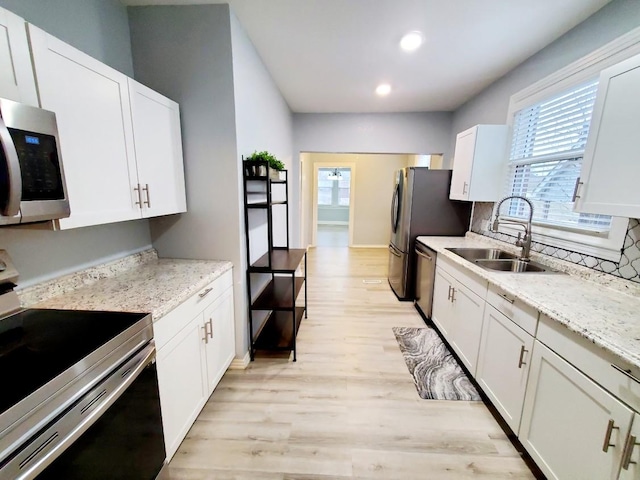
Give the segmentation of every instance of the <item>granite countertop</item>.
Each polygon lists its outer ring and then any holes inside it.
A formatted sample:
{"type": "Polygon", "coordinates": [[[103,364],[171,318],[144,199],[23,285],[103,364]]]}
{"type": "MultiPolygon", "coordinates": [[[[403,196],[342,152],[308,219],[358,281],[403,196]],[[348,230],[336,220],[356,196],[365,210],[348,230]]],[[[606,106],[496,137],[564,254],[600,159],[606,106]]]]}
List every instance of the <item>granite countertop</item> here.
{"type": "Polygon", "coordinates": [[[155,322],[160,318],[211,282],[232,268],[232,263],[227,261],[172,259],[159,259],[153,254],[134,262],[129,261],[126,265],[110,265],[106,274],[102,271],[100,275],[83,272],[70,275],[65,278],[19,292],[23,305],[33,308],[143,312],[151,313],[155,322]]]}
{"type": "Polygon", "coordinates": [[[496,247],[519,254],[520,249],[508,244],[474,234],[469,234],[465,237],[417,237],[419,241],[449,259],[520,299],[537,310],[636,367],[640,368],[640,286],[595,272],[590,273],[589,269],[545,256],[532,254],[533,260],[563,271],[569,274],[512,273],[498,272],[486,270],[445,249],[448,248],[485,248],[496,247]]]}

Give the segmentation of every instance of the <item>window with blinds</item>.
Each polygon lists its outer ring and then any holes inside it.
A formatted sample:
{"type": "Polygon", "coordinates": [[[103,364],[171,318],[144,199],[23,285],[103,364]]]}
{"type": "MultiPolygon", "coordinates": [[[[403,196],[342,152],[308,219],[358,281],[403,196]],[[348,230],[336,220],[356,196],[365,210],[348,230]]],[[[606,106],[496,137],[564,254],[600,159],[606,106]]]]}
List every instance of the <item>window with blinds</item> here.
{"type": "MultiPolygon", "coordinates": [[[[573,199],[576,183],[579,176],[587,139],[598,83],[594,80],[558,94],[554,97],[519,110],[514,115],[512,141],[510,155],[507,195],[519,195],[527,197],[534,205],[534,222],[541,225],[596,233],[609,231],[611,224],[611,216],[574,213],[573,208],[573,199]]],[[[526,219],[529,213],[527,204],[520,200],[513,200],[501,210],[503,215],[526,219]]]]}

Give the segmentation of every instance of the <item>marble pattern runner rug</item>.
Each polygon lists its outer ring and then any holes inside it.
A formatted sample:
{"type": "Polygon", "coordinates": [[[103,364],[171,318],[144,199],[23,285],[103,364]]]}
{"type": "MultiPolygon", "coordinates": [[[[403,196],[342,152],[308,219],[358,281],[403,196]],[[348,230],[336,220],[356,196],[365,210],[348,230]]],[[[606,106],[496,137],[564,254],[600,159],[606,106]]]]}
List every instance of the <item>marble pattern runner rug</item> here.
{"type": "Polygon", "coordinates": [[[439,337],[435,330],[427,328],[393,327],[394,333],[410,373],[414,380],[419,395],[422,399],[481,401],[480,396],[453,356],[439,337]]]}

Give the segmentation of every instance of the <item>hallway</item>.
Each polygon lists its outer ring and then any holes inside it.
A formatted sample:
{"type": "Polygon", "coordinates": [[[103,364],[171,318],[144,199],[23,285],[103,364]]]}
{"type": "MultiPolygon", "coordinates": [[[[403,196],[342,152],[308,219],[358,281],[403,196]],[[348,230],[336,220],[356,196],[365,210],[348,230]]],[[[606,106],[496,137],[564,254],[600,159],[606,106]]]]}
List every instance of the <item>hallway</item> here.
{"type": "Polygon", "coordinates": [[[310,250],[308,260],[309,318],[302,322],[298,338],[298,361],[293,363],[281,358],[258,357],[245,371],[232,370],[227,372],[174,457],[165,478],[178,479],[316,480],[331,479],[450,479],[481,478],[495,480],[503,478],[535,478],[482,402],[430,401],[419,398],[391,329],[395,326],[419,327],[425,325],[410,302],[397,302],[386,281],[387,249],[320,248],[310,250]]]}

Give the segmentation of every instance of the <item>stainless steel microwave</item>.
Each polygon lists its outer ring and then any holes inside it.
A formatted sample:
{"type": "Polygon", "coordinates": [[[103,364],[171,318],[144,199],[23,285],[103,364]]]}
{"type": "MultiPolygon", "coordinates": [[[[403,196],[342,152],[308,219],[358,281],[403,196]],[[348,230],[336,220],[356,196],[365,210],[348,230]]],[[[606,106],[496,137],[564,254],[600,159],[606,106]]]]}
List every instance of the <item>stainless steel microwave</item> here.
{"type": "Polygon", "coordinates": [[[53,112],[21,104],[0,97],[0,225],[19,224],[37,222],[68,217],[70,212],[55,115],[53,112]]]}

